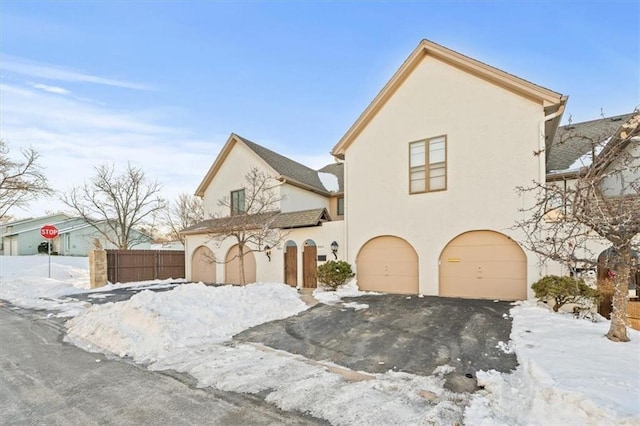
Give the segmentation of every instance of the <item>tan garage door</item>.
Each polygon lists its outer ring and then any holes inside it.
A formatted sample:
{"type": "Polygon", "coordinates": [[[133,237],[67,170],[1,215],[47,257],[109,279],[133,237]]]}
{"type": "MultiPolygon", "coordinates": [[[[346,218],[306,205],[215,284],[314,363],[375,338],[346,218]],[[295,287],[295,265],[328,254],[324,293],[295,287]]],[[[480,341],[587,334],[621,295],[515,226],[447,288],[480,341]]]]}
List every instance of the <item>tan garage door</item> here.
{"type": "Polygon", "coordinates": [[[238,245],[234,245],[229,251],[226,256],[225,273],[225,283],[230,284],[248,284],[256,282],[256,262],[254,253],[245,248],[244,251],[244,273],[245,281],[241,283],[240,270],[240,261],[238,245]]]}
{"type": "Polygon", "coordinates": [[[418,294],[418,257],[412,246],[406,241],[400,238],[391,236],[381,236],[368,241],[361,249],[356,261],[358,286],[361,290],[391,293],[408,294],[418,294]]]}
{"type": "Polygon", "coordinates": [[[526,277],[526,258],[525,254],[518,244],[503,234],[491,231],[472,231],[460,235],[451,241],[442,252],[440,259],[440,295],[448,297],[474,298],[508,300],[519,300],[526,299],[527,294],[526,277]]]}
{"type": "Polygon", "coordinates": [[[212,284],[216,283],[216,265],[214,255],[212,251],[208,247],[200,246],[195,251],[192,257],[192,261],[191,280],[194,282],[202,282],[206,284],[212,284]]]}

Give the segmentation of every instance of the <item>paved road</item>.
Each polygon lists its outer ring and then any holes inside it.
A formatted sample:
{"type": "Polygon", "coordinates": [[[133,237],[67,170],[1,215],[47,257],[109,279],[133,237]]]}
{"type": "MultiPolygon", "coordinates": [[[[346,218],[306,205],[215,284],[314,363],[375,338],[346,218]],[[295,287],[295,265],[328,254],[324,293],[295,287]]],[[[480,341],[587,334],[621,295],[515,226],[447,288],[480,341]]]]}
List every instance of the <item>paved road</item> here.
{"type": "Polygon", "coordinates": [[[284,424],[291,425],[324,424],[316,419],[302,415],[281,411],[257,397],[196,388],[189,378],[175,373],[166,374],[148,371],[141,367],[119,360],[109,360],[102,355],[86,352],[74,346],[61,342],[63,327],[62,319],[44,319],[45,313],[12,308],[0,300],[0,425],[104,425],[108,424],[129,425],[195,425],[212,424],[221,425],[284,424]]]}

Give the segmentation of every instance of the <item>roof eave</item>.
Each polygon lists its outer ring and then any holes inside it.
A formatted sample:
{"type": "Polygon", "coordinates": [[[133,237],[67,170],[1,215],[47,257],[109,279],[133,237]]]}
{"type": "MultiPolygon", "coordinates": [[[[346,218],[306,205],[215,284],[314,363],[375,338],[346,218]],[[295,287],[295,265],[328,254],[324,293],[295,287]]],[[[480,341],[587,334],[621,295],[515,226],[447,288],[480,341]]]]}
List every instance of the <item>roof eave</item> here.
{"type": "Polygon", "coordinates": [[[304,183],[284,175],[280,175],[277,179],[284,183],[287,183],[300,188],[328,197],[329,197],[333,194],[330,192],[321,190],[318,188],[304,183]]]}
{"type": "Polygon", "coordinates": [[[545,109],[556,105],[560,106],[567,99],[563,95],[522,79],[491,66],[427,40],[422,40],[418,46],[409,56],[346,133],[334,147],[331,152],[336,158],[344,159],[347,148],[379,111],[417,66],[424,57],[429,55],[472,74],[540,103],[545,109]]]}

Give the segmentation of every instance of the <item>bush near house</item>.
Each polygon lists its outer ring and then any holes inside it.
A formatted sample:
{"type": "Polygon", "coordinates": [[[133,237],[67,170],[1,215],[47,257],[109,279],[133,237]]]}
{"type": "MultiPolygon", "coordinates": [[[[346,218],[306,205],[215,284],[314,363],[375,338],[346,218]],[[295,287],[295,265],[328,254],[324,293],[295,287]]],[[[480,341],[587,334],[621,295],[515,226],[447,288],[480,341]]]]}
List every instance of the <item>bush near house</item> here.
{"type": "Polygon", "coordinates": [[[348,262],[342,261],[329,261],[317,267],[317,280],[325,287],[331,290],[336,290],[337,287],[345,284],[350,279],[356,275],[352,271],[351,266],[348,262]]]}
{"type": "Polygon", "coordinates": [[[545,301],[549,299],[553,299],[555,303],[552,308],[556,313],[564,304],[574,303],[582,305],[595,303],[602,297],[600,292],[596,289],[590,287],[581,279],[577,279],[565,276],[563,277],[552,275],[543,277],[532,285],[535,295],[540,301],[545,301]]]}

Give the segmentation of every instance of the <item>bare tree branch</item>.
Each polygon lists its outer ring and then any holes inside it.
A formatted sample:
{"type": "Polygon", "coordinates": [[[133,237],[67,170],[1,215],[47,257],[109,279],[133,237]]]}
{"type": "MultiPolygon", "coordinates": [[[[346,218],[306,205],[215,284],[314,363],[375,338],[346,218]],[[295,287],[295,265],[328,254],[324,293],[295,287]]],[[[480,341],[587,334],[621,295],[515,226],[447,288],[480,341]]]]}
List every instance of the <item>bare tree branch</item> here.
{"type": "Polygon", "coordinates": [[[638,248],[640,227],[640,113],[636,113],[631,119],[621,126],[613,136],[603,135],[590,140],[592,148],[592,163],[573,174],[554,180],[548,178],[546,183],[534,182],[531,186],[518,188],[519,195],[533,201],[531,205],[522,209],[523,218],[517,222],[516,227],[522,229],[526,236],[523,245],[540,256],[543,262],[549,260],[560,262],[572,270],[596,266],[599,253],[593,252],[592,247],[597,247],[605,242],[610,244],[617,256],[608,260],[607,267],[615,271],[612,322],[607,337],[615,341],[629,341],[626,330],[626,305],[628,297],[628,284],[632,271],[638,268],[637,259],[633,254],[638,248]]]}
{"type": "Polygon", "coordinates": [[[238,205],[234,205],[230,197],[225,197],[217,201],[218,205],[228,210],[229,216],[216,218],[219,225],[216,233],[210,234],[210,238],[219,245],[228,238],[234,239],[239,249],[239,268],[241,284],[245,284],[244,258],[249,252],[262,251],[266,245],[273,247],[283,241],[286,235],[281,229],[273,229],[272,225],[277,215],[280,202],[283,198],[275,188],[277,180],[254,166],[245,176],[244,195],[244,205],[237,211],[238,205]]]}
{"type": "Polygon", "coordinates": [[[141,229],[155,213],[161,211],[166,203],[158,195],[162,186],[156,181],[147,183],[143,170],[133,167],[129,162],[126,170],[120,175],[115,175],[115,166],[106,164],[95,166],[96,174],[91,180],[61,196],[62,201],[94,228],[108,241],[120,249],[128,249],[145,241],[135,231],[141,229]]]}
{"type": "Polygon", "coordinates": [[[52,195],[53,191],[49,186],[42,167],[38,163],[39,155],[33,148],[21,149],[22,160],[15,161],[9,157],[9,149],[5,142],[0,139],[0,219],[4,217],[11,208],[16,207],[23,207],[32,201],[42,196],[52,195]]]}
{"type": "Polygon", "coordinates": [[[202,198],[185,193],[181,193],[176,200],[169,204],[163,213],[161,221],[164,226],[169,230],[169,238],[176,240],[180,240],[184,245],[185,237],[180,231],[201,221],[204,220],[204,206],[202,198]]]}

